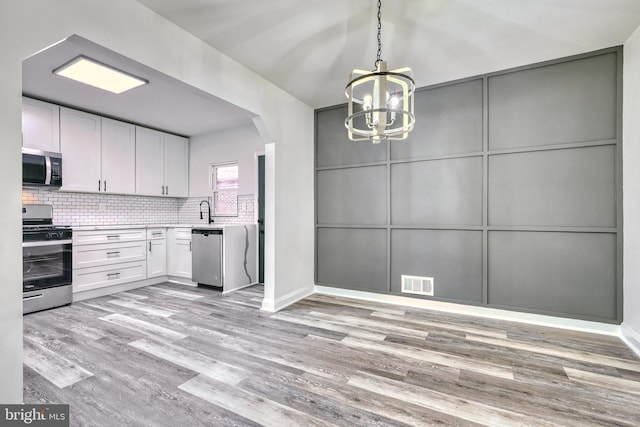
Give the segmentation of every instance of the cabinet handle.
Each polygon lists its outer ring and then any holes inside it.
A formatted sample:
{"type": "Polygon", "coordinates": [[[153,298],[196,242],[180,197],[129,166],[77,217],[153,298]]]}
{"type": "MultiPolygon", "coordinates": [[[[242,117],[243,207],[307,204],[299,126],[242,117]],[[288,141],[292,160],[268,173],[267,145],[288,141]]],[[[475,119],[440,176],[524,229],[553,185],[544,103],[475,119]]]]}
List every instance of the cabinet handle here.
{"type": "Polygon", "coordinates": [[[190,253],[192,250],[192,241],[188,242],[190,243],[189,247],[190,253]]]}
{"type": "Polygon", "coordinates": [[[113,252],[108,252],[105,254],[109,257],[113,255],[115,256],[119,256],[120,252],[119,251],[115,251],[113,252]]]}
{"type": "Polygon", "coordinates": [[[166,195],[169,195],[168,186],[169,185],[165,186],[166,190],[166,195]]]}
{"type": "Polygon", "coordinates": [[[152,244],[150,240],[149,242],[149,251],[151,254],[152,250],[152,244]]]}
{"type": "Polygon", "coordinates": [[[162,189],[162,195],[165,195],[165,187],[163,184],[162,189]]]}
{"type": "Polygon", "coordinates": [[[108,181],[104,180],[104,191],[107,192],[107,182],[108,181]]]}
{"type": "Polygon", "coordinates": [[[116,272],[114,273],[109,273],[108,272],[107,277],[110,281],[111,279],[119,277],[120,273],[121,272],[116,272]]]}
{"type": "Polygon", "coordinates": [[[120,239],[120,235],[116,234],[117,235],[108,235],[106,236],[108,240],[118,240],[120,239]]]}
{"type": "Polygon", "coordinates": [[[99,180],[98,183],[98,190],[100,193],[101,189],[101,180],[99,180]]]}
{"type": "Polygon", "coordinates": [[[162,233],[160,232],[152,232],[152,236],[162,236],[162,233]]]}

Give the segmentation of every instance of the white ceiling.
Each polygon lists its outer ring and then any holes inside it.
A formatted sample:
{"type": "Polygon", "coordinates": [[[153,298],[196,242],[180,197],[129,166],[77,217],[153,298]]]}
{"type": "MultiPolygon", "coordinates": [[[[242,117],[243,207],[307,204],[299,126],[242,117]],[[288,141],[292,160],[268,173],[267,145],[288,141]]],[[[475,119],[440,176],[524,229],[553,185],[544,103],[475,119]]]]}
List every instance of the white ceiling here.
{"type": "MultiPolygon", "coordinates": [[[[622,44],[640,24],[640,0],[384,0],[382,7],[382,56],[392,68],[411,66],[418,87],[622,44]]],[[[376,51],[376,0],[137,0],[143,4],[315,108],[344,103],[344,87],[353,68],[373,69],[376,51]]],[[[200,134],[249,122],[250,113],[77,36],[72,37],[25,60],[23,68],[23,93],[188,136],[200,134]],[[81,53],[149,80],[151,84],[117,96],[57,77],[50,71],[81,53]]]]}
{"type": "MultiPolygon", "coordinates": [[[[384,0],[382,6],[382,56],[392,68],[411,66],[418,87],[526,64],[623,44],[640,23],[640,0],[384,0]]],[[[376,55],[376,0],[138,0],[143,4],[289,92],[306,103],[316,108],[345,102],[344,89],[350,71],[355,68],[372,69],[376,55]]]]}
{"type": "Polygon", "coordinates": [[[74,35],[46,49],[31,56],[23,61],[23,94],[29,96],[84,110],[185,136],[192,136],[206,133],[251,122],[251,114],[247,111],[161,73],[76,35],[74,35]],[[149,84],[117,95],[55,75],[52,71],[81,54],[87,56],[147,80],[149,84]]]}

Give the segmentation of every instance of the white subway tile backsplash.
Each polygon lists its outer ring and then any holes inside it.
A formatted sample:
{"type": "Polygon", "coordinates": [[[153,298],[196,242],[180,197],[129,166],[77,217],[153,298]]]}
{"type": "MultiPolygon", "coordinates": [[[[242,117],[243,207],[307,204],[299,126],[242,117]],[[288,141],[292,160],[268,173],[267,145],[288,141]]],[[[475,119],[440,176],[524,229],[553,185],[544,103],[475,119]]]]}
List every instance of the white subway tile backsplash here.
{"type": "MultiPolygon", "coordinates": [[[[237,217],[229,217],[217,216],[213,217],[215,223],[224,224],[251,223],[255,223],[254,210],[254,194],[238,195],[238,213],[237,217]]],[[[203,205],[204,219],[200,220],[200,204],[203,198],[180,199],[179,218],[179,223],[191,223],[195,224],[207,222],[205,209],[203,205]]]]}
{"type": "Polygon", "coordinates": [[[167,198],[96,194],[68,193],[52,191],[42,188],[23,188],[22,197],[22,204],[48,204],[53,205],[54,223],[74,226],[85,225],[146,224],[151,223],[177,223],[179,200],[167,198]]]}
{"type": "MultiPolygon", "coordinates": [[[[67,193],[39,188],[24,187],[22,193],[22,204],[49,204],[53,206],[54,224],[77,226],[86,225],[133,225],[174,223],[189,224],[206,223],[206,218],[200,221],[199,212],[201,198],[180,199],[156,197],[74,193],[67,193]]],[[[220,224],[239,223],[255,223],[254,210],[254,194],[238,195],[238,217],[214,217],[215,222],[220,224]]]]}

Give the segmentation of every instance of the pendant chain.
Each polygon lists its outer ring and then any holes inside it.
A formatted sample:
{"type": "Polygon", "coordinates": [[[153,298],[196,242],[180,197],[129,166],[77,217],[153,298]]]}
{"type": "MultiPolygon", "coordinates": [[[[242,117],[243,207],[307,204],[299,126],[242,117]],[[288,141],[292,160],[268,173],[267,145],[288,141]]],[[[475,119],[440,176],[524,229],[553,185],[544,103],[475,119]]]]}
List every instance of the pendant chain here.
{"type": "Polygon", "coordinates": [[[377,41],[378,43],[377,58],[375,62],[375,68],[377,69],[379,64],[382,60],[381,59],[381,52],[382,48],[381,37],[381,0],[378,0],[377,5],[378,12],[377,13],[377,41]]]}

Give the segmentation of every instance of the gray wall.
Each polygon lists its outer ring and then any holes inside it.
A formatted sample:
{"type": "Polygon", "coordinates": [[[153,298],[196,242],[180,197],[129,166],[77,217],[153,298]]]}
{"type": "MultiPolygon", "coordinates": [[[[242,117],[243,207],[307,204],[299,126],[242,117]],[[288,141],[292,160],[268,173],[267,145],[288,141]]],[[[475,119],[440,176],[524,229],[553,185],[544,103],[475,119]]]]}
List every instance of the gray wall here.
{"type": "Polygon", "coordinates": [[[610,49],[420,89],[415,97],[416,126],[408,140],[379,144],[349,141],[344,127],[345,105],[316,110],[316,282],[321,285],[397,295],[401,294],[401,274],[434,277],[435,296],[424,298],[615,323],[621,320],[621,78],[622,48],[610,49]]]}

